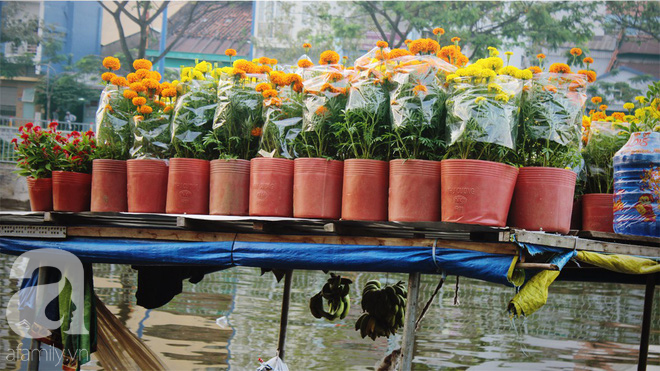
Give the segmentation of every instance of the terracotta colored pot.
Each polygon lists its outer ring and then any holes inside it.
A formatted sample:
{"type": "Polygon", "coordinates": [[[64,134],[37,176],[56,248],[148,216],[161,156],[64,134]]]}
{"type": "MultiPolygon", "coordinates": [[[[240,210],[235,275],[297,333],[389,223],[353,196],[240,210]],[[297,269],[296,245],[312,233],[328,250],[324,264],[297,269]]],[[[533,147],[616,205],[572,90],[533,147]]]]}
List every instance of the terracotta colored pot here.
{"type": "Polygon", "coordinates": [[[81,212],[90,210],[91,188],[91,174],[62,171],[53,171],[52,176],[53,198],[53,211],[60,211],[81,212]]]}
{"type": "Polygon", "coordinates": [[[200,159],[182,158],[170,158],[167,193],[166,212],[173,214],[203,214],[205,215],[209,213],[209,176],[210,168],[209,161],[200,159]]]}
{"type": "Polygon", "coordinates": [[[32,177],[27,177],[27,182],[31,211],[53,211],[52,178],[42,178],[36,179],[32,177]]]}
{"type": "Polygon", "coordinates": [[[168,167],[165,161],[152,159],[133,159],[127,161],[127,185],[128,207],[128,212],[147,213],[165,213],[168,173],[168,167]]]}
{"type": "Polygon", "coordinates": [[[344,172],[342,202],[342,219],[348,220],[381,221],[387,220],[388,214],[388,204],[389,164],[385,161],[362,159],[352,159],[344,161],[344,172]]]}
{"type": "Polygon", "coordinates": [[[501,227],[505,226],[518,172],[517,167],[495,162],[476,160],[449,159],[441,161],[441,221],[501,227]]]}
{"type": "Polygon", "coordinates": [[[293,171],[294,165],[293,160],[280,158],[252,158],[250,168],[250,184],[249,207],[249,214],[255,216],[269,216],[292,217],[293,213],[293,171]]]}
{"type": "Polygon", "coordinates": [[[389,176],[389,221],[440,221],[440,195],[441,191],[440,182],[440,162],[425,160],[403,160],[399,159],[390,161],[389,176]]]}
{"type": "Polygon", "coordinates": [[[245,216],[249,214],[249,195],[250,173],[250,161],[239,159],[233,160],[213,160],[210,164],[209,210],[211,215],[232,215],[245,216]]]}
{"type": "Polygon", "coordinates": [[[589,231],[597,231],[614,233],[613,224],[613,206],[614,194],[609,194],[597,193],[595,194],[586,194],[582,196],[582,230],[589,231]]]}
{"type": "Polygon", "coordinates": [[[294,170],[293,203],[294,217],[306,218],[339,219],[341,216],[341,206],[343,171],[344,165],[342,161],[333,160],[329,160],[321,158],[299,158],[294,160],[294,170]]]}
{"type": "Polygon", "coordinates": [[[91,200],[91,211],[96,212],[125,212],[128,210],[127,199],[127,178],[126,161],[121,160],[99,159],[93,160],[91,200]]]}
{"type": "Polygon", "coordinates": [[[542,230],[548,232],[568,233],[570,229],[571,218],[576,177],[576,173],[570,170],[557,168],[543,167],[524,167],[520,169],[516,184],[509,217],[510,226],[531,230],[542,230]]]}

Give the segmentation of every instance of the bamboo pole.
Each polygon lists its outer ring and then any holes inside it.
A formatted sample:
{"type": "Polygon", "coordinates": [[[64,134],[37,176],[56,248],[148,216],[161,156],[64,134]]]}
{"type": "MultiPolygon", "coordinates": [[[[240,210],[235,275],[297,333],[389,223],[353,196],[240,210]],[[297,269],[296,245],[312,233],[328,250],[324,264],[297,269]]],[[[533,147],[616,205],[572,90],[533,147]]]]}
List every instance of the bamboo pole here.
{"type": "Polygon", "coordinates": [[[651,322],[651,317],[656,279],[657,274],[649,274],[647,277],[644,305],[640,346],[638,365],[638,371],[646,370],[647,364],[649,341],[651,322]]]}
{"type": "Polygon", "coordinates": [[[411,370],[414,353],[415,343],[415,324],[417,315],[418,301],[421,275],[419,272],[409,273],[409,276],[407,302],[405,316],[405,320],[403,332],[402,351],[402,358],[400,370],[406,371],[411,370]]]}
{"type": "Polygon", "coordinates": [[[285,276],[283,295],[281,313],[280,323],[280,327],[277,350],[278,352],[278,357],[284,361],[285,349],[286,334],[288,322],[288,316],[290,300],[291,285],[292,281],[292,270],[287,270],[285,276]]]}

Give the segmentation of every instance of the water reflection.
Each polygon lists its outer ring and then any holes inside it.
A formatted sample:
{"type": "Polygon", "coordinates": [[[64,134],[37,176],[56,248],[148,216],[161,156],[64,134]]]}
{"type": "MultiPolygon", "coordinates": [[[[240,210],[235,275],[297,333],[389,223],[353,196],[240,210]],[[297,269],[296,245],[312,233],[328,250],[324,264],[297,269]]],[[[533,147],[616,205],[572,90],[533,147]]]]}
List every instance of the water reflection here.
{"type": "MultiPolygon", "coordinates": [[[[414,370],[463,369],[489,370],[496,369],[620,369],[636,365],[644,291],[642,286],[584,283],[556,282],[551,286],[549,304],[526,320],[512,322],[504,309],[514,293],[514,289],[468,279],[460,279],[459,306],[453,306],[455,277],[450,277],[424,320],[422,328],[418,333],[414,365],[414,370]]],[[[260,276],[258,269],[234,268],[208,275],[197,285],[184,282],[184,292],[167,305],[156,310],[146,310],[135,305],[136,273],[127,266],[95,264],[95,282],[97,294],[128,328],[142,338],[171,369],[214,369],[255,370],[258,357],[267,359],[275,355],[283,284],[276,282],[272,274],[260,276]],[[216,318],[227,316],[229,326],[224,328],[216,324],[216,318]]],[[[328,277],[321,272],[295,271],[293,277],[289,330],[287,338],[287,362],[291,370],[373,370],[376,362],[399,342],[399,338],[371,340],[362,340],[352,326],[360,313],[358,290],[352,289],[352,308],[347,319],[334,323],[313,319],[307,308],[309,297],[319,290],[328,277]]],[[[0,369],[26,368],[24,364],[7,360],[8,349],[15,349],[22,340],[13,335],[4,319],[0,328],[0,369]]],[[[13,257],[0,255],[0,304],[3,310],[17,286],[7,278],[13,257]]],[[[649,364],[660,366],[660,305],[655,302],[649,364]]],[[[360,287],[373,278],[394,282],[408,278],[399,274],[345,273],[360,287]]],[[[436,286],[438,276],[422,277],[422,295],[425,300],[436,286]]],[[[101,369],[95,359],[83,369],[101,369]]]]}

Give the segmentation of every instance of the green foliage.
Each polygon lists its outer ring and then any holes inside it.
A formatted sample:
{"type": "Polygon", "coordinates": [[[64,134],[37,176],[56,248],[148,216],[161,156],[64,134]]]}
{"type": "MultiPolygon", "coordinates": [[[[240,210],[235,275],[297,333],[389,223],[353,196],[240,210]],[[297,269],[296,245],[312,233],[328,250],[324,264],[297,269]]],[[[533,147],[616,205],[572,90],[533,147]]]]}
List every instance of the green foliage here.
{"type": "Polygon", "coordinates": [[[67,142],[62,145],[65,156],[62,156],[59,165],[62,170],[67,171],[83,173],[87,173],[88,174],[92,172],[92,163],[96,146],[94,136],[94,132],[92,130],[82,134],[76,131],[70,132],[67,142]]]}
{"type": "MultiPolygon", "coordinates": [[[[618,82],[613,82],[597,81],[588,87],[588,92],[590,96],[599,96],[608,102],[629,102],[633,101],[635,97],[641,95],[642,91],[633,87],[627,82],[622,81],[618,82]]],[[[639,82],[654,81],[651,75],[644,75],[636,78],[635,82],[639,82]],[[649,78],[651,80],[645,80],[649,78]]],[[[618,69],[611,72],[617,73],[618,69]]],[[[632,78],[630,81],[633,82],[632,78]]]]}
{"type": "Polygon", "coordinates": [[[641,34],[652,37],[660,43],[660,4],[656,1],[607,1],[607,10],[610,16],[605,19],[604,24],[606,31],[610,34],[617,34],[622,31],[626,34],[641,34]]]}
{"type": "Polygon", "coordinates": [[[134,134],[134,144],[130,155],[134,158],[155,158],[162,159],[169,158],[171,154],[170,144],[171,142],[171,114],[161,112],[155,110],[153,114],[147,115],[142,118],[139,116],[134,117],[132,129],[134,134]]]}
{"type": "Polygon", "coordinates": [[[49,92],[50,94],[51,112],[59,111],[62,115],[67,111],[74,113],[77,117],[82,117],[82,111],[85,103],[97,99],[99,95],[99,91],[90,87],[84,83],[81,74],[63,73],[55,76],[50,76],[49,81],[45,76],[38,84],[36,90],[35,99],[36,103],[45,107],[47,104],[49,92]]]}
{"type": "Polygon", "coordinates": [[[302,129],[302,93],[298,93],[292,90],[291,87],[284,87],[279,93],[278,97],[266,99],[264,102],[265,107],[264,111],[265,121],[261,138],[259,154],[265,157],[294,159],[297,155],[294,142],[302,129]]]}
{"type": "Polygon", "coordinates": [[[173,118],[172,129],[172,144],[174,151],[176,157],[204,159],[211,159],[213,155],[212,151],[207,151],[207,143],[203,140],[212,130],[214,115],[215,115],[217,94],[217,81],[213,80],[192,80],[185,83],[184,88],[185,94],[178,99],[173,118]]]}
{"type": "Polygon", "coordinates": [[[66,140],[57,133],[54,126],[47,131],[43,130],[39,127],[33,127],[33,123],[28,123],[24,127],[20,127],[16,139],[12,140],[17,157],[17,170],[14,172],[22,176],[37,178],[50,178],[53,170],[59,170],[58,166],[62,156],[56,137],[65,142],[66,140]]]}
{"type": "Polygon", "coordinates": [[[130,149],[132,148],[134,139],[131,122],[134,114],[135,106],[132,105],[131,101],[123,97],[122,91],[117,89],[113,86],[108,86],[102,94],[96,117],[96,121],[97,143],[98,147],[95,153],[95,158],[106,159],[126,160],[130,158],[130,149]]]}
{"type": "Polygon", "coordinates": [[[592,122],[588,141],[583,151],[587,174],[585,186],[585,193],[613,193],[613,157],[620,148],[626,143],[630,136],[630,124],[626,123],[592,122]]]}

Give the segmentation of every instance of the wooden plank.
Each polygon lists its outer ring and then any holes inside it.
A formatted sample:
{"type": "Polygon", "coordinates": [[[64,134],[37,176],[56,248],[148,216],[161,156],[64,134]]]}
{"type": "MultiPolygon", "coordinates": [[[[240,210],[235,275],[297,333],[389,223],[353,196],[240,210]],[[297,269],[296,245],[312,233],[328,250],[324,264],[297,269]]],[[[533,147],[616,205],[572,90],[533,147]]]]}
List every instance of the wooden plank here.
{"type": "Polygon", "coordinates": [[[653,246],[660,247],[660,237],[639,236],[595,231],[580,231],[578,236],[586,238],[590,238],[602,240],[607,240],[631,244],[635,244],[648,245],[653,246]]]}
{"type": "Polygon", "coordinates": [[[131,228],[109,227],[92,227],[78,226],[76,227],[67,227],[67,235],[71,237],[116,238],[139,239],[182,241],[197,241],[202,242],[225,241],[233,241],[236,234],[232,233],[202,232],[183,230],[161,229],[131,228]]]}
{"type": "Polygon", "coordinates": [[[520,262],[515,265],[516,270],[517,269],[537,269],[548,270],[557,271],[559,270],[558,266],[554,264],[542,263],[530,263],[520,262]]]}
{"type": "Polygon", "coordinates": [[[415,335],[418,304],[418,300],[421,277],[419,272],[409,273],[408,292],[403,332],[402,347],[402,358],[400,370],[407,371],[412,369],[412,361],[414,356],[415,342],[415,335]]]}

